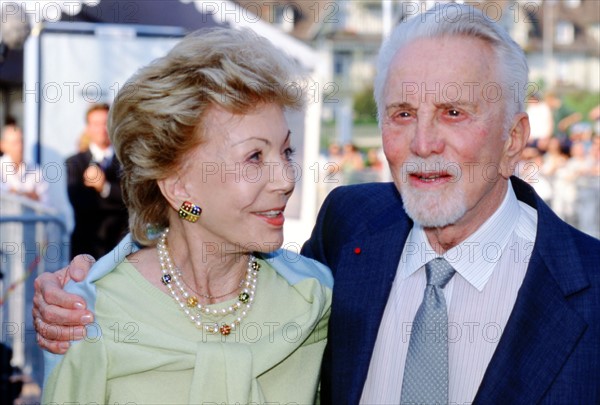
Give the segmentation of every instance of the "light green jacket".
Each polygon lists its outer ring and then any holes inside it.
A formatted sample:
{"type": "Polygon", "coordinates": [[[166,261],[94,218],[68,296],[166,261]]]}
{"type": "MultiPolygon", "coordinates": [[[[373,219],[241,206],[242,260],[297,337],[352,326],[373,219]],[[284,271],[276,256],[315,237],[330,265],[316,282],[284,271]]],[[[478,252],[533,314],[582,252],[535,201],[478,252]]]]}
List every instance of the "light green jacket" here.
{"type": "MultiPolygon", "coordinates": [[[[259,275],[254,306],[239,328],[226,337],[205,332],[195,327],[172,298],[149,283],[125,258],[134,245],[127,238],[115,250],[97,263],[84,283],[71,289],[85,294],[89,306],[95,310],[96,320],[88,330],[88,336],[84,341],[74,343],[65,356],[47,355],[46,362],[47,379],[41,403],[63,403],[68,402],[110,404],[262,404],[267,403],[290,404],[308,404],[314,402],[319,379],[320,364],[325,343],[331,298],[332,278],[328,269],[316,262],[287,251],[280,250],[259,260],[262,265],[259,275]]],[[[218,304],[216,308],[231,305],[231,301],[218,304]]]]}

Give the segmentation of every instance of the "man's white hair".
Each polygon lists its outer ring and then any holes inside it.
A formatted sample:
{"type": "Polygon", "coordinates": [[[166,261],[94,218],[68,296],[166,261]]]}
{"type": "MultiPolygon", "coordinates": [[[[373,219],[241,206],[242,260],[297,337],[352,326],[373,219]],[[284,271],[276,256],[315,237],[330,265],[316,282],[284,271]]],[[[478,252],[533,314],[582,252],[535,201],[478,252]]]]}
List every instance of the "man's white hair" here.
{"type": "Polygon", "coordinates": [[[395,55],[403,47],[421,38],[430,38],[454,36],[466,36],[480,39],[490,44],[496,56],[495,64],[498,68],[498,78],[490,78],[490,82],[497,81],[502,93],[502,98],[506,105],[506,120],[509,124],[516,113],[525,111],[525,103],[528,75],[528,66],[524,52],[503,27],[486,16],[479,10],[471,6],[452,3],[438,4],[426,12],[399,23],[388,38],[382,43],[377,62],[377,72],[374,84],[374,95],[378,111],[378,118],[381,126],[385,112],[384,97],[390,66],[395,55]]]}

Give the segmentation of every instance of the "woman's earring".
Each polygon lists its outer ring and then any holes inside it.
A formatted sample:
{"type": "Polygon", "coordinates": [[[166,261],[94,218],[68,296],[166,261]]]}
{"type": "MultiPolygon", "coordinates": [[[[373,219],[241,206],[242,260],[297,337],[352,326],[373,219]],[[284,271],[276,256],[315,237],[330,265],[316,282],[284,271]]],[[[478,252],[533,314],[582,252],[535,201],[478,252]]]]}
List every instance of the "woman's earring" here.
{"type": "Polygon", "coordinates": [[[198,220],[201,214],[202,209],[198,206],[189,201],[184,201],[181,205],[179,211],[179,217],[194,224],[198,220]]]}

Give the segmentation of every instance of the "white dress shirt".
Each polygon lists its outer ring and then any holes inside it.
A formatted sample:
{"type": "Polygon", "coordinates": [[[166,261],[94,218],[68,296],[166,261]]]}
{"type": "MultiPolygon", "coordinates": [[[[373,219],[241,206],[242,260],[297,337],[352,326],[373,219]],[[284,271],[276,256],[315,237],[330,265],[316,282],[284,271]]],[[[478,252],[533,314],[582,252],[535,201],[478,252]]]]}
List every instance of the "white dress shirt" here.
{"type": "MultiPolygon", "coordinates": [[[[520,287],[523,281],[535,239],[537,223],[537,212],[531,207],[517,200],[509,181],[508,190],[499,208],[479,229],[463,242],[442,255],[457,271],[444,290],[448,310],[449,374],[449,404],[468,404],[472,403],[513,308],[520,287]]],[[[403,375],[412,322],[422,301],[426,284],[425,263],[439,256],[432,248],[422,227],[414,225],[405,244],[392,289],[383,315],[360,404],[400,404],[403,375]]]]}
{"type": "Polygon", "coordinates": [[[92,155],[92,161],[98,163],[98,164],[102,163],[105,158],[111,161],[114,155],[114,150],[112,145],[105,149],[99,148],[95,143],[90,143],[89,148],[90,152],[92,155]]]}
{"type": "MultiPolygon", "coordinates": [[[[89,148],[90,152],[92,155],[92,162],[97,163],[104,172],[112,160],[114,155],[114,149],[112,145],[105,149],[100,148],[95,143],[90,143],[89,148]],[[105,159],[107,159],[107,166],[102,167],[105,159]]],[[[103,198],[107,198],[110,194],[111,186],[110,182],[106,181],[99,195],[103,198]]]]}
{"type": "Polygon", "coordinates": [[[0,157],[0,191],[9,193],[13,192],[18,194],[35,192],[39,198],[39,202],[47,204],[49,202],[48,187],[48,183],[44,180],[42,171],[38,167],[26,165],[23,161],[20,165],[16,165],[8,155],[4,155],[0,157]]]}

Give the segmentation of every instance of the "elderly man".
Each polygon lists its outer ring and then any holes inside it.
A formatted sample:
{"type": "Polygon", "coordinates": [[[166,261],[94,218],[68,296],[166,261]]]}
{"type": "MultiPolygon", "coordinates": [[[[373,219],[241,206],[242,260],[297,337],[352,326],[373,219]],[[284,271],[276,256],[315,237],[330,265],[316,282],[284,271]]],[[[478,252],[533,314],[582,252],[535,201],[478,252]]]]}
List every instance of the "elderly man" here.
{"type": "MultiPolygon", "coordinates": [[[[437,7],[400,24],[381,48],[375,90],[384,147],[395,184],[371,184],[340,187],[332,191],[324,203],[311,237],[302,252],[331,267],[335,277],[334,295],[321,386],[321,403],[343,404],[540,403],[600,403],[600,242],[568,226],[551,212],[529,185],[511,176],[529,135],[529,120],[523,109],[528,69],[523,52],[501,27],[470,7],[453,4],[437,7]]],[[[48,314],[43,318],[61,324],[92,316],[82,309],[66,313],[55,305],[73,309],[79,300],[62,292],[57,277],[46,276],[38,281],[37,310],[48,314]]],[[[67,332],[50,343],[47,325],[40,319],[38,327],[44,347],[63,351],[58,340],[67,338],[67,332]]],[[[86,269],[81,259],[72,265],[71,276],[86,269]]],[[[70,331],[63,327],[53,331],[70,331]]]]}
{"type": "Polygon", "coordinates": [[[323,365],[322,402],[379,404],[398,403],[519,403],[596,403],[600,402],[600,243],[560,221],[528,185],[511,176],[529,135],[529,125],[523,102],[528,70],[523,52],[501,27],[472,8],[450,5],[438,8],[399,25],[380,50],[375,90],[385,154],[390,164],[395,185],[373,184],[335,189],[323,204],[314,232],[302,252],[331,267],[335,277],[329,340],[323,365]]]}

